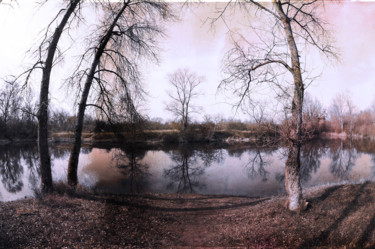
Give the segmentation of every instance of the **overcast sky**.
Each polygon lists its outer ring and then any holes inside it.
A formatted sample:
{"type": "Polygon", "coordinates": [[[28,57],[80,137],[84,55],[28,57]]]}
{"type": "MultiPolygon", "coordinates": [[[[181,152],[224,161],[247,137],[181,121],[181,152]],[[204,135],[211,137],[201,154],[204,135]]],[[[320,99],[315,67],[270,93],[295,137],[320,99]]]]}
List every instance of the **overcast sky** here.
{"type": "MultiPolygon", "coordinates": [[[[212,115],[221,114],[226,118],[240,118],[247,119],[244,115],[238,114],[234,117],[234,111],[230,105],[234,100],[217,93],[217,86],[224,75],[220,72],[223,55],[231,47],[226,36],[227,29],[219,23],[213,31],[209,25],[203,23],[207,16],[214,11],[214,3],[209,6],[201,6],[183,10],[180,22],[170,23],[167,28],[167,38],[159,43],[163,49],[161,56],[161,62],[159,66],[150,65],[145,69],[144,80],[145,87],[149,94],[146,112],[150,117],[160,117],[164,119],[172,118],[164,109],[164,105],[168,100],[167,91],[171,90],[168,84],[167,75],[180,68],[189,68],[189,70],[205,77],[205,81],[200,88],[203,95],[196,100],[197,105],[204,106],[201,114],[195,116],[198,120],[206,114],[212,115]]],[[[374,99],[375,95],[375,45],[375,2],[353,2],[347,1],[340,4],[326,5],[325,16],[332,26],[336,45],[340,50],[340,62],[334,65],[326,64],[317,56],[310,57],[314,64],[324,69],[321,77],[314,82],[307,90],[312,96],[319,98],[325,107],[329,106],[334,96],[340,92],[345,92],[351,95],[355,104],[361,110],[368,108],[374,99]]],[[[23,54],[37,41],[38,34],[58,11],[60,7],[54,2],[38,10],[33,0],[18,0],[19,4],[11,8],[4,6],[0,6],[0,77],[19,73],[24,65],[29,61],[23,54]]],[[[61,78],[69,77],[62,68],[55,68],[53,82],[51,86],[51,96],[54,106],[73,112],[71,101],[61,89],[61,78]]],[[[67,59],[64,66],[68,66],[73,60],[67,59]]],[[[35,93],[38,94],[38,84],[35,83],[35,93]]],[[[238,16],[233,20],[241,20],[242,16],[238,16]]]]}

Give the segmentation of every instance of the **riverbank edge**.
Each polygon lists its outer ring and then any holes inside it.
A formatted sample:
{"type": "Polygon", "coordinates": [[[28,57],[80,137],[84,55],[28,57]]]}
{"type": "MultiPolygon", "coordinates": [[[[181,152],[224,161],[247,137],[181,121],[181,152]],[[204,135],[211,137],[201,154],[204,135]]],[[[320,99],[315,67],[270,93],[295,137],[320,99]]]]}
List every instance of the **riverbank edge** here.
{"type": "Polygon", "coordinates": [[[106,195],[95,195],[84,193],[74,195],[68,191],[50,195],[42,199],[31,198],[7,202],[0,202],[0,248],[66,247],[109,247],[113,246],[130,248],[149,247],[159,248],[170,247],[206,247],[251,246],[256,248],[370,248],[375,245],[374,209],[375,205],[375,182],[363,182],[359,184],[347,184],[325,185],[304,190],[304,196],[309,203],[307,210],[297,213],[288,211],[284,206],[286,195],[280,195],[269,198],[256,198],[236,196],[221,196],[185,194],[106,195]]]}
{"type": "MultiPolygon", "coordinates": [[[[190,134],[188,138],[178,130],[147,130],[139,133],[125,132],[116,133],[110,132],[101,132],[97,133],[91,132],[86,132],[82,133],[82,142],[84,145],[88,145],[108,143],[121,143],[145,145],[161,145],[172,144],[195,143],[200,143],[233,144],[245,144],[274,145],[281,141],[280,137],[274,136],[268,136],[262,133],[258,133],[253,131],[233,130],[214,131],[208,136],[202,136],[198,133],[194,135],[190,134]]],[[[49,142],[55,144],[72,144],[74,141],[74,132],[60,132],[56,133],[52,133],[49,139],[49,142]]],[[[344,141],[350,138],[346,133],[323,132],[319,136],[313,139],[327,139],[332,140],[339,139],[344,141]]],[[[12,144],[35,143],[38,139],[0,139],[0,146],[12,144]]],[[[375,137],[366,137],[361,135],[353,134],[352,139],[357,140],[367,140],[374,141],[375,137]]]]}
{"type": "MultiPolygon", "coordinates": [[[[82,133],[82,142],[86,144],[101,143],[106,143],[110,142],[119,143],[123,142],[135,144],[157,145],[189,143],[220,143],[224,144],[247,143],[266,143],[271,144],[280,138],[268,136],[262,133],[260,134],[254,131],[234,130],[222,130],[209,132],[210,134],[198,132],[192,133],[183,133],[178,130],[147,130],[140,132],[121,132],[117,133],[111,132],[101,132],[97,133],[91,132],[82,133]]],[[[55,143],[74,143],[74,132],[60,132],[51,134],[50,142],[55,143]]]]}
{"type": "MultiPolygon", "coordinates": [[[[272,135],[253,131],[239,130],[226,130],[212,131],[209,135],[205,134],[195,133],[184,134],[177,130],[146,130],[138,133],[128,132],[121,132],[117,133],[111,132],[86,132],[82,133],[82,142],[84,145],[88,145],[108,143],[121,143],[145,145],[161,145],[174,144],[195,143],[236,144],[245,144],[274,145],[283,141],[279,136],[274,134],[272,135]]],[[[70,144],[74,143],[74,132],[59,132],[55,133],[52,133],[49,138],[49,143],[58,144],[70,144]]],[[[324,132],[312,139],[338,140],[337,139],[345,141],[351,137],[346,133],[324,132]]],[[[36,143],[38,139],[16,139],[0,139],[0,146],[12,144],[36,143]]],[[[375,137],[363,136],[364,135],[353,134],[351,139],[356,140],[364,140],[375,141],[375,137]]]]}
{"type": "MultiPolygon", "coordinates": [[[[83,143],[88,144],[114,142],[124,142],[129,143],[154,145],[190,143],[220,143],[224,144],[257,143],[261,145],[264,144],[275,144],[283,140],[277,135],[272,136],[252,131],[236,130],[221,130],[212,132],[208,137],[207,135],[202,136],[198,133],[194,135],[188,133],[188,139],[184,134],[177,130],[147,130],[139,133],[123,132],[118,133],[108,132],[104,132],[96,133],[92,132],[82,133],[82,139],[83,143]]],[[[74,143],[74,132],[61,132],[59,133],[53,133],[50,139],[50,142],[57,143],[74,143]]],[[[324,132],[312,139],[323,139],[334,140],[339,139],[344,141],[351,138],[346,132],[339,133],[331,132],[324,132]]],[[[365,136],[357,134],[353,134],[351,139],[356,140],[364,140],[375,141],[375,137],[365,136]]]]}

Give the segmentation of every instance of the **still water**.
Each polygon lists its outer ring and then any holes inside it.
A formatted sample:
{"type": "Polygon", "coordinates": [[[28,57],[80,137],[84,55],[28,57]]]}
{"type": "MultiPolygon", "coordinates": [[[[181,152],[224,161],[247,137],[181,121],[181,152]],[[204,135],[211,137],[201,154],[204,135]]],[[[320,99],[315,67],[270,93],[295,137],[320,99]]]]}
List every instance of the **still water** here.
{"type": "MultiPolygon", "coordinates": [[[[215,147],[211,145],[199,146],[177,146],[170,148],[139,148],[124,146],[82,148],[78,172],[79,182],[83,186],[99,191],[115,193],[191,193],[229,195],[260,196],[270,196],[284,193],[285,163],[287,156],[287,149],[283,147],[258,148],[254,146],[237,145],[222,147],[215,147]]],[[[375,180],[375,142],[361,141],[319,140],[302,146],[300,178],[303,188],[325,184],[355,182],[366,180],[375,180]]],[[[33,196],[34,190],[39,188],[40,182],[40,175],[36,145],[13,145],[0,147],[0,201],[9,201],[29,196],[33,196]]],[[[67,163],[69,156],[69,149],[53,145],[51,151],[53,179],[57,182],[66,182],[67,163]]]]}

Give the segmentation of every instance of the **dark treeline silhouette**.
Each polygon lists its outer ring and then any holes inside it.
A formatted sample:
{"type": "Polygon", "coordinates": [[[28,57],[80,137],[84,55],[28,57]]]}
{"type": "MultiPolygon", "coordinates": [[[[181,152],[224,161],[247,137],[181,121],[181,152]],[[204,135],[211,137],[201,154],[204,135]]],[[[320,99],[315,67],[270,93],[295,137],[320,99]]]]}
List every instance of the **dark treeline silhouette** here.
{"type": "MultiPolygon", "coordinates": [[[[0,118],[0,139],[6,139],[10,140],[19,139],[26,139],[37,140],[37,127],[38,125],[36,117],[31,113],[24,111],[24,109],[20,109],[13,112],[12,111],[12,115],[8,116],[6,121],[2,118],[0,118]]],[[[53,133],[66,132],[74,132],[74,126],[77,120],[75,116],[69,115],[69,113],[65,111],[51,111],[50,118],[48,122],[50,137],[53,133]]],[[[85,121],[84,132],[90,132],[94,131],[95,127],[99,127],[100,121],[96,121],[92,117],[87,115],[85,121]]]]}
{"type": "Polygon", "coordinates": [[[22,87],[13,79],[5,79],[3,83],[0,88],[0,139],[16,139],[14,138],[25,139],[36,138],[37,132],[37,125],[35,115],[36,111],[36,105],[31,101],[32,97],[31,92],[27,90],[22,87]]]}

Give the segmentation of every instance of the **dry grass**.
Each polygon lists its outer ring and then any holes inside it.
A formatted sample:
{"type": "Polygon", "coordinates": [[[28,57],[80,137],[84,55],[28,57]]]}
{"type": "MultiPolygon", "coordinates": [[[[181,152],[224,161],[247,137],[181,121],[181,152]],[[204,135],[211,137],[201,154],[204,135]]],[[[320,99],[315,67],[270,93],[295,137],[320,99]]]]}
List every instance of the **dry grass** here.
{"type": "MultiPolygon", "coordinates": [[[[192,129],[182,133],[180,131],[171,129],[172,130],[145,130],[141,132],[120,132],[116,133],[112,132],[84,133],[82,134],[83,142],[93,143],[94,142],[119,142],[124,141],[128,143],[159,143],[161,144],[178,143],[183,140],[190,142],[216,142],[227,143],[229,140],[231,143],[236,142],[238,143],[255,141],[260,138],[265,136],[271,138],[275,135],[265,131],[260,132],[252,130],[218,130],[212,131],[208,130],[192,129]]],[[[57,142],[72,142],[75,134],[71,132],[60,132],[58,133],[53,133],[52,138],[57,142]]]]}

